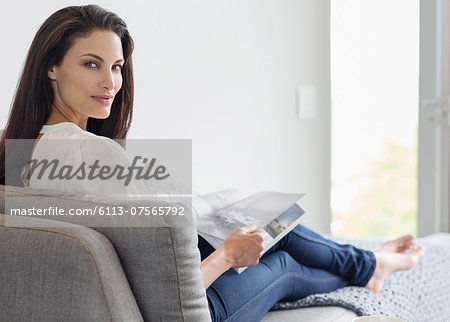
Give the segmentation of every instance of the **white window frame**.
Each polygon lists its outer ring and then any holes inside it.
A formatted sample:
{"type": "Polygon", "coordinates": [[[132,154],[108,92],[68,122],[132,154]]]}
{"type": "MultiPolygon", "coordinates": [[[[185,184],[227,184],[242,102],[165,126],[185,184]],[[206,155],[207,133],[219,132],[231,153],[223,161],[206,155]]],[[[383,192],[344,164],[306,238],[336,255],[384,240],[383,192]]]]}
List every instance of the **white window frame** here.
{"type": "Polygon", "coordinates": [[[418,189],[418,235],[423,236],[440,232],[450,232],[450,219],[449,203],[450,159],[449,155],[450,147],[449,127],[450,121],[448,110],[449,100],[449,59],[450,27],[449,23],[450,13],[450,5],[448,0],[420,0],[420,58],[419,111],[419,150],[418,189]]]}

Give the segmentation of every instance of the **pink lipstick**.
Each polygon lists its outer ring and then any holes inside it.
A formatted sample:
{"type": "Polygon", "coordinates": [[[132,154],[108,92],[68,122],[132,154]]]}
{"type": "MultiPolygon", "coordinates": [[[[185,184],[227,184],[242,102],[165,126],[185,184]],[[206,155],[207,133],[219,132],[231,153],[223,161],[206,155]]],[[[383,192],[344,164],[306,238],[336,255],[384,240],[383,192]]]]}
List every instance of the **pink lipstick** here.
{"type": "Polygon", "coordinates": [[[105,105],[110,105],[112,101],[112,96],[106,95],[100,95],[96,96],[93,96],[91,97],[99,103],[105,105]]]}

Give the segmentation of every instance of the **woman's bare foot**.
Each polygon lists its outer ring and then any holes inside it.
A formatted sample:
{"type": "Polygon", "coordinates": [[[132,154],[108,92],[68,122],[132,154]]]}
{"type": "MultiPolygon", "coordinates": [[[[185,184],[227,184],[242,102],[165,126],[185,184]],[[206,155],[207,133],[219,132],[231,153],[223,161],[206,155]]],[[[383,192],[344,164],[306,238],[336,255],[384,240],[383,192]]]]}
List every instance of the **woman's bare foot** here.
{"type": "Polygon", "coordinates": [[[376,293],[381,292],[386,279],[391,273],[402,270],[407,270],[413,268],[424,254],[425,250],[422,245],[416,248],[403,249],[405,248],[399,246],[396,248],[404,251],[396,252],[386,251],[386,249],[390,250],[394,247],[391,243],[389,246],[383,248],[384,245],[374,252],[376,260],[376,267],[373,275],[365,287],[370,290],[376,293]]]}
{"type": "Polygon", "coordinates": [[[416,237],[410,234],[409,235],[405,235],[400,237],[396,239],[390,240],[386,242],[375,251],[383,252],[387,252],[400,253],[407,252],[410,250],[415,249],[416,245],[416,237]]]}

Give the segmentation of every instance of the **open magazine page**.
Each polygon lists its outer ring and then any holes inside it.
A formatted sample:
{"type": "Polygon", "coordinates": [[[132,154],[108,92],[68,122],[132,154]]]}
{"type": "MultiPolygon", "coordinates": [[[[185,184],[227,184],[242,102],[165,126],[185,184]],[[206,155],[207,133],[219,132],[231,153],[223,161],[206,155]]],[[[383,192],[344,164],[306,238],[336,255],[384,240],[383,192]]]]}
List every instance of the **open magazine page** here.
{"type": "Polygon", "coordinates": [[[279,216],[273,220],[267,225],[263,229],[270,235],[264,242],[264,252],[271,247],[282,238],[297,225],[299,224],[301,216],[304,214],[304,210],[296,204],[294,204],[279,216]]]}
{"type": "Polygon", "coordinates": [[[197,195],[192,198],[192,208],[196,215],[199,217],[209,214],[217,210],[227,206],[243,198],[243,196],[237,190],[233,189],[224,190],[205,195],[197,195]]]}
{"type": "MultiPolygon", "coordinates": [[[[274,192],[262,192],[237,202],[201,217],[198,222],[198,230],[200,235],[211,244],[214,248],[218,248],[225,238],[229,236],[236,228],[251,225],[257,225],[260,230],[264,230],[268,233],[268,237],[264,243],[264,252],[271,247],[282,238],[299,223],[300,219],[304,212],[295,202],[302,198],[304,194],[289,194],[274,192]]],[[[239,273],[246,268],[236,268],[239,273]]]]}
{"type": "MultiPolygon", "coordinates": [[[[270,223],[263,228],[270,236],[265,240],[263,244],[264,248],[263,254],[273,246],[287,234],[296,226],[300,223],[301,216],[304,214],[304,210],[296,204],[294,204],[279,216],[270,223]]],[[[235,269],[239,274],[248,267],[240,267],[235,269]]]]}
{"type": "Polygon", "coordinates": [[[303,194],[291,194],[275,192],[261,192],[244,199],[237,201],[227,206],[199,217],[197,224],[197,228],[200,233],[205,233],[221,239],[225,239],[237,228],[251,225],[255,225],[260,229],[266,226],[301,198],[303,197],[303,194]]]}
{"type": "MultiPolygon", "coordinates": [[[[223,241],[237,228],[250,225],[256,225],[259,229],[263,229],[268,233],[269,237],[265,240],[264,245],[265,251],[271,247],[294,227],[297,225],[301,216],[305,212],[299,207],[291,207],[305,194],[290,194],[275,192],[261,192],[244,199],[239,200],[231,204],[216,196],[212,197],[209,202],[205,202],[205,206],[202,215],[198,217],[197,227],[199,234],[215,248],[218,248],[223,241]],[[213,200],[215,206],[213,206],[211,200],[213,200]],[[206,205],[210,205],[207,210],[206,205]]],[[[237,271],[239,272],[246,268],[240,268],[237,271]]]]}
{"type": "MultiPolygon", "coordinates": [[[[299,219],[304,213],[303,209],[299,207],[296,208],[292,206],[289,208],[279,216],[271,221],[268,225],[261,228],[268,233],[268,238],[264,241],[264,245],[265,251],[271,247],[282,238],[294,227],[299,224],[299,219]]],[[[220,246],[224,239],[217,237],[215,237],[207,233],[198,232],[200,235],[211,244],[214,248],[218,248],[220,246]]]]}

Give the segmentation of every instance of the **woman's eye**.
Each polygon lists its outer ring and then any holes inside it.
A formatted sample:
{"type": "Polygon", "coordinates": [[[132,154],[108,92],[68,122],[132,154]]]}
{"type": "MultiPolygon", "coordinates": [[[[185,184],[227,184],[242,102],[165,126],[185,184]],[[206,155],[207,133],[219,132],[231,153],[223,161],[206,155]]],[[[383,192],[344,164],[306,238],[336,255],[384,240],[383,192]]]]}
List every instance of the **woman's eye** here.
{"type": "Polygon", "coordinates": [[[113,65],[113,70],[115,70],[119,71],[123,68],[122,67],[121,65],[115,65],[114,67],[113,65]]]}
{"type": "Polygon", "coordinates": [[[85,66],[90,68],[94,68],[97,67],[97,64],[93,62],[89,62],[85,63],[85,66]]]}

